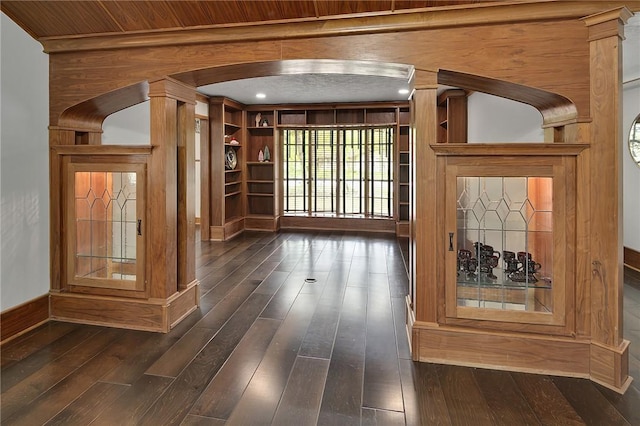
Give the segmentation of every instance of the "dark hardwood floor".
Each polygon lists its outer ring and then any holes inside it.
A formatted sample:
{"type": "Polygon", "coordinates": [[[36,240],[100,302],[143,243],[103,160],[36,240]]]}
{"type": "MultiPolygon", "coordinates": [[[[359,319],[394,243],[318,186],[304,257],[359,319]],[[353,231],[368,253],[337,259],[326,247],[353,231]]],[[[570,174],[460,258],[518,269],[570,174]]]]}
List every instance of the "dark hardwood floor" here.
{"type": "Polygon", "coordinates": [[[167,334],[161,334],[73,324],[52,321],[4,345],[1,349],[1,424],[6,425],[225,425],[423,425],[440,424],[463,425],[585,424],[598,425],[640,425],[640,273],[625,270],[625,336],[631,341],[630,370],[635,380],[624,397],[587,380],[411,362],[405,330],[403,307],[407,281],[401,246],[394,237],[348,233],[302,233],[284,232],[277,234],[247,233],[229,242],[198,242],[197,275],[201,283],[201,307],[167,334]]]}

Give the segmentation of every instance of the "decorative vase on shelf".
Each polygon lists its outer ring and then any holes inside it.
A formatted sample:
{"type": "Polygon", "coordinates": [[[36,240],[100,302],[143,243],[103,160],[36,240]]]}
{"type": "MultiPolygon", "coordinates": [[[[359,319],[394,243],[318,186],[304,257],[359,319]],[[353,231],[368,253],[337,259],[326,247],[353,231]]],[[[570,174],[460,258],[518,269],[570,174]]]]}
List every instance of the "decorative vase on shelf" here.
{"type": "Polygon", "coordinates": [[[264,155],[262,150],[260,150],[258,156],[258,160],[259,162],[263,162],[264,160],[264,155]]]}
{"type": "Polygon", "coordinates": [[[255,126],[258,127],[260,126],[261,121],[261,117],[262,117],[260,112],[258,112],[255,118],[255,126]]]}
{"type": "Polygon", "coordinates": [[[263,156],[265,162],[269,162],[271,158],[270,156],[270,152],[268,146],[265,146],[263,156]]]}

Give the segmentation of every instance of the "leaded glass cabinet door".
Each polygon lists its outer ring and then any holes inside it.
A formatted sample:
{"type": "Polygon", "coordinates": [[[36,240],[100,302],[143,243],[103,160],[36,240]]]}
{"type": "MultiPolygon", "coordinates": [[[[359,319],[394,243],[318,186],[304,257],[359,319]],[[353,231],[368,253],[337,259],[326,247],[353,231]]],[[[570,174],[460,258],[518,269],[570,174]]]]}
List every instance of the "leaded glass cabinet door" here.
{"type": "Polygon", "coordinates": [[[463,157],[446,158],[446,223],[445,227],[446,279],[446,314],[449,319],[457,319],[537,324],[566,327],[567,271],[572,269],[570,263],[573,257],[569,246],[572,224],[575,217],[567,207],[567,199],[573,197],[573,185],[568,178],[565,158],[526,157],[521,160],[489,157],[470,160],[463,157]]]}
{"type": "Polygon", "coordinates": [[[87,291],[85,287],[112,291],[116,292],[140,292],[144,290],[145,252],[144,236],[145,190],[145,164],[78,164],[70,163],[68,170],[67,213],[66,217],[69,240],[67,244],[67,278],[69,285],[77,291],[87,291]]]}

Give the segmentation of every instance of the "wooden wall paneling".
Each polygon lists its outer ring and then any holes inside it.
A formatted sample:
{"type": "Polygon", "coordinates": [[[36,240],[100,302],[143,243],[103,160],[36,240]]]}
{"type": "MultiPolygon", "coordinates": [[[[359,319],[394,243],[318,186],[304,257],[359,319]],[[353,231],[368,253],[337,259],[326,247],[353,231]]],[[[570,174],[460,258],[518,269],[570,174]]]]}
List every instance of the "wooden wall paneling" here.
{"type": "Polygon", "coordinates": [[[437,76],[435,72],[425,71],[416,71],[415,82],[415,90],[413,96],[415,140],[412,141],[412,147],[415,154],[414,161],[421,166],[415,168],[415,177],[412,188],[415,207],[415,214],[413,225],[415,229],[413,233],[415,254],[414,269],[414,274],[416,285],[416,321],[435,323],[437,319],[438,294],[436,276],[437,267],[436,256],[436,211],[434,207],[437,201],[435,189],[436,185],[436,157],[429,145],[436,142],[437,117],[436,104],[437,76]]]}
{"type": "Polygon", "coordinates": [[[590,215],[591,295],[591,339],[598,347],[592,347],[591,377],[619,391],[629,384],[628,368],[622,372],[625,362],[620,360],[627,357],[622,334],[622,288],[623,284],[622,205],[622,128],[621,124],[622,96],[621,74],[622,52],[621,40],[623,36],[622,27],[632,14],[624,8],[584,18],[589,31],[591,86],[590,92],[592,121],[591,144],[591,182],[590,215]],[[603,202],[601,194],[606,194],[607,202],[603,202]]]}

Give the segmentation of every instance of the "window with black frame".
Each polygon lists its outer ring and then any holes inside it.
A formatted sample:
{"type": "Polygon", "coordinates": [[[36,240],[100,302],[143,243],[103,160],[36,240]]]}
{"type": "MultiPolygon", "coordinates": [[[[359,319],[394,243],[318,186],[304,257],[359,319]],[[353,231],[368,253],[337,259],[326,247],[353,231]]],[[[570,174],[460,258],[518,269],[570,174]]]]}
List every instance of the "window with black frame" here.
{"type": "Polygon", "coordinates": [[[393,150],[395,134],[392,126],[375,127],[282,129],[283,149],[284,215],[295,215],[392,218],[394,213],[393,208],[393,150]]]}

